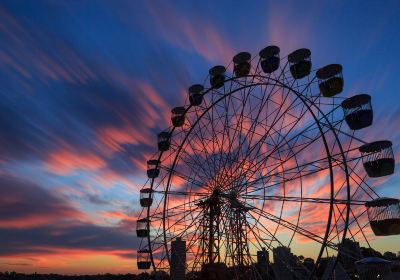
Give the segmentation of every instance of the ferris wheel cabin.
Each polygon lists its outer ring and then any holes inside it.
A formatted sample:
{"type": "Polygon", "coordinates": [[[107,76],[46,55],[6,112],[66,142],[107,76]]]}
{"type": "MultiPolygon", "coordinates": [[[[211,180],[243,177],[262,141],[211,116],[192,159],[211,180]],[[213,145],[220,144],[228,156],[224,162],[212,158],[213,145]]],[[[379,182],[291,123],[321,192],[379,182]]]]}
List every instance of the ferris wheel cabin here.
{"type": "Polygon", "coordinates": [[[222,66],[218,65],[220,66],[215,66],[210,69],[209,72],[210,78],[210,82],[211,86],[217,89],[223,86],[225,81],[225,76],[226,68],[223,66],[222,66]]]}
{"type": "Polygon", "coordinates": [[[171,110],[172,115],[171,116],[171,120],[174,127],[180,127],[184,125],[185,119],[185,107],[176,107],[171,110]]]}
{"type": "Polygon", "coordinates": [[[145,218],[137,220],[136,229],[137,237],[144,238],[144,237],[148,237],[149,235],[148,220],[145,218]]]}
{"type": "Polygon", "coordinates": [[[379,198],[374,200],[366,202],[365,205],[366,206],[371,228],[376,236],[380,236],[395,235],[400,234],[400,200],[393,198],[379,198]]]}
{"type": "Polygon", "coordinates": [[[387,140],[383,140],[365,144],[358,149],[361,153],[364,167],[369,177],[380,177],[389,175],[394,173],[395,162],[392,147],[392,142],[387,140]]]}
{"type": "Polygon", "coordinates": [[[157,136],[158,144],[158,150],[161,151],[165,151],[169,150],[170,146],[170,133],[167,131],[162,131],[164,132],[160,132],[157,136]]]}
{"type": "Polygon", "coordinates": [[[278,69],[280,64],[280,57],[279,55],[280,51],[279,47],[275,46],[268,46],[260,51],[259,54],[261,62],[261,67],[264,73],[270,74],[278,69]]]}
{"type": "Polygon", "coordinates": [[[356,95],[344,100],[341,105],[344,111],[345,120],[349,127],[353,130],[358,130],[367,127],[371,125],[373,121],[373,112],[371,102],[371,96],[367,94],[359,94],[361,95],[356,95]]]}
{"type": "Polygon", "coordinates": [[[303,48],[295,51],[288,55],[288,61],[290,65],[290,71],[294,79],[300,79],[305,77],[309,75],[311,70],[312,63],[311,62],[311,51],[308,49],[303,48]]]}
{"type": "Polygon", "coordinates": [[[143,207],[148,207],[152,205],[153,200],[152,193],[152,189],[150,188],[144,188],[140,190],[140,205],[143,207]]]}
{"type": "Polygon", "coordinates": [[[204,88],[202,85],[198,84],[195,84],[190,87],[189,88],[189,100],[191,105],[194,106],[200,106],[203,100],[203,92],[204,88]]]}
{"type": "Polygon", "coordinates": [[[344,82],[342,74],[342,66],[339,64],[330,64],[318,70],[316,73],[317,79],[318,77],[319,88],[321,92],[324,97],[332,97],[342,92],[343,88],[344,82]]]}
{"type": "Polygon", "coordinates": [[[251,54],[247,52],[241,52],[239,53],[233,57],[234,67],[234,72],[237,78],[238,77],[243,77],[249,74],[250,72],[251,64],[250,62],[251,58],[251,54]]]}
{"type": "Polygon", "coordinates": [[[158,169],[159,163],[159,161],[154,159],[152,159],[147,161],[147,174],[148,178],[153,179],[158,177],[160,172],[159,167],[158,169]]]}
{"type": "Polygon", "coordinates": [[[143,250],[141,250],[137,251],[137,265],[138,269],[143,270],[149,269],[151,265],[150,256],[150,251],[147,249],[143,250]]]}

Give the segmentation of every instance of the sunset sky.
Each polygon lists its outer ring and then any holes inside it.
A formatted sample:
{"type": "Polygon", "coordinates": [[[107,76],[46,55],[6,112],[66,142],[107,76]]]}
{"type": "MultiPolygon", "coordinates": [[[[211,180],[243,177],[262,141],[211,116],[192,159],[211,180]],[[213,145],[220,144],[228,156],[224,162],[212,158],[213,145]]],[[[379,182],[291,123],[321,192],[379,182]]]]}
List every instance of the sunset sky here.
{"type": "MultiPolygon", "coordinates": [[[[311,48],[313,64],[316,68],[332,63],[342,63],[345,82],[344,97],[363,92],[372,95],[374,111],[374,125],[360,135],[367,141],[391,139],[397,159],[400,163],[400,36],[400,1],[217,1],[81,1],[30,1],[2,0],[0,7],[0,271],[75,273],[123,273],[136,271],[136,250],[138,243],[135,233],[136,214],[139,209],[138,193],[146,177],[144,166],[149,155],[155,152],[156,134],[169,125],[170,108],[181,105],[188,86],[204,81],[211,66],[229,64],[234,54],[245,50],[255,55],[267,45],[277,45],[285,55],[301,47],[311,48]]],[[[400,197],[400,173],[396,172],[378,189],[381,196],[400,197]]],[[[400,251],[400,236],[376,239],[373,244],[380,251],[400,251]]]]}

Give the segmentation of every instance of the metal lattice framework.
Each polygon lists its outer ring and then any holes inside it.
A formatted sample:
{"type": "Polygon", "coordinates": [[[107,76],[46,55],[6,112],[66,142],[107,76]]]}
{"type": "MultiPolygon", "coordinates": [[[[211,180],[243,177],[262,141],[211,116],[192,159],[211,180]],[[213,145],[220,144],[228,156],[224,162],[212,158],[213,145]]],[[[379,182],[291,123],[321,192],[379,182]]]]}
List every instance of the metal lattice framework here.
{"type": "MultiPolygon", "coordinates": [[[[206,84],[191,86],[184,106],[172,109],[172,126],[158,135],[158,151],[148,163],[148,180],[142,189],[140,202],[143,207],[137,229],[141,242],[138,254],[138,268],[169,271],[171,255],[171,242],[179,237],[186,241],[187,271],[201,271],[206,265],[224,263],[230,268],[234,278],[238,279],[244,275],[251,279],[262,279],[254,265],[257,251],[272,251],[278,247],[307,246],[317,252],[315,269],[306,273],[312,278],[322,258],[347,253],[339,249],[345,238],[363,241],[369,246],[368,236],[372,234],[365,204],[380,198],[366,178],[393,174],[390,163],[376,167],[380,159],[393,159],[390,141],[383,141],[386,145],[376,147],[356,137],[356,131],[372,125],[371,97],[364,94],[345,99],[339,94],[343,88],[342,67],[334,63],[316,71],[311,71],[311,52],[306,49],[297,50],[287,57],[279,58],[279,47],[271,46],[262,50],[259,57],[251,58],[250,53],[240,53],[234,57],[232,67],[217,66],[212,68],[206,84]],[[368,163],[375,166],[366,171],[368,163]]],[[[290,265],[290,260],[281,260],[285,264],[290,265]]]]}

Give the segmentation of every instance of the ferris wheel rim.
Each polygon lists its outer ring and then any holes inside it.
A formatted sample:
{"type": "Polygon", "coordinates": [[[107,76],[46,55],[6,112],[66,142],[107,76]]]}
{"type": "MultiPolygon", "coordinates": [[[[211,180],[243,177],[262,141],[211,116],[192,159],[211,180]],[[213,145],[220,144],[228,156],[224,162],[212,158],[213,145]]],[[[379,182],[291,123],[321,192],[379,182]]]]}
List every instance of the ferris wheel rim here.
{"type": "MultiPolygon", "coordinates": [[[[245,213],[243,218],[245,226],[245,239],[239,239],[242,237],[236,236],[238,243],[246,244],[243,249],[238,249],[235,245],[229,244],[229,240],[224,239],[228,235],[215,236],[218,246],[210,240],[208,247],[198,247],[194,261],[196,262],[199,251],[209,252],[213,255],[214,248],[217,250],[215,254],[219,258],[219,250],[223,251],[225,249],[229,250],[230,246],[242,256],[247,254],[248,258],[248,263],[244,263],[239,260],[238,264],[247,265],[254,263],[253,254],[251,256],[249,242],[254,245],[252,248],[253,252],[259,248],[263,249],[261,243],[257,240],[259,247],[255,243],[254,239],[258,235],[252,230],[257,230],[259,236],[266,237],[271,236],[269,243],[268,250],[274,249],[273,241],[275,237],[277,246],[284,246],[290,249],[294,237],[297,233],[301,236],[304,236],[320,245],[320,252],[309,276],[310,280],[319,266],[323,253],[330,257],[334,256],[333,268],[335,268],[341,254],[340,246],[345,244],[347,232],[351,240],[355,241],[358,235],[363,237],[370,248],[372,248],[363,230],[371,223],[371,227],[375,235],[391,235],[397,233],[389,232],[382,234],[377,234],[379,224],[373,225],[372,221],[379,223],[371,218],[366,199],[376,200],[379,196],[369,184],[365,181],[367,176],[372,177],[378,177],[392,174],[394,169],[388,169],[384,171],[374,170],[368,170],[366,165],[371,158],[365,160],[368,152],[377,152],[375,151],[363,151],[362,147],[354,148],[353,140],[360,141],[365,147],[372,144],[358,138],[354,135],[354,131],[372,125],[372,109],[370,99],[370,95],[367,103],[360,102],[354,105],[354,110],[363,110],[369,115],[365,117],[370,119],[360,120],[358,124],[356,119],[358,115],[346,109],[346,101],[354,99],[354,96],[346,99],[328,113],[324,113],[321,106],[330,106],[334,107],[337,99],[343,99],[335,95],[343,91],[343,77],[340,68],[332,79],[328,81],[330,74],[323,77],[317,73],[333,65],[331,65],[321,68],[317,71],[311,69],[311,60],[310,56],[311,52],[306,49],[299,49],[288,56],[296,52],[306,50],[309,52],[306,63],[300,66],[308,67],[308,70],[304,70],[297,65],[286,56],[287,61],[282,68],[282,60],[277,52],[273,58],[273,62],[266,62],[277,66],[269,66],[261,59],[266,59],[260,53],[257,64],[255,68],[251,65],[256,59],[255,57],[250,60],[251,55],[249,54],[241,60],[233,60],[234,66],[233,71],[233,75],[225,74],[226,70],[225,66],[220,66],[214,67],[210,70],[209,74],[211,86],[205,90],[203,85],[197,84],[189,88],[189,98],[190,104],[187,105],[188,100],[186,99],[185,106],[177,107],[172,110],[172,126],[164,133],[162,137],[167,137],[168,144],[168,148],[162,148],[159,135],[158,141],[158,145],[159,152],[148,163],[147,173],[149,178],[145,184],[150,183],[150,188],[145,187],[141,190],[140,203],[143,208],[139,217],[144,214],[146,218],[137,220],[137,236],[142,238],[140,244],[140,249],[138,252],[149,254],[146,256],[137,256],[138,260],[137,264],[139,269],[149,269],[151,264],[154,271],[171,268],[170,252],[169,245],[173,245],[173,238],[184,236],[191,240],[185,250],[189,250],[191,242],[196,238],[197,230],[195,232],[186,230],[187,227],[191,228],[194,222],[199,216],[201,211],[194,215],[196,209],[192,206],[195,201],[203,201],[203,198],[212,195],[209,193],[205,194],[201,192],[197,192],[196,184],[201,187],[208,185],[210,191],[213,187],[213,183],[227,185],[226,190],[239,188],[239,193],[246,194],[237,196],[236,200],[240,198],[243,207],[248,208],[245,213]],[[287,133],[286,126],[280,125],[280,130],[286,132],[282,134],[275,129],[275,124],[279,129],[279,125],[274,120],[271,125],[266,123],[261,129],[270,140],[265,143],[266,147],[260,150],[261,145],[255,154],[247,151],[248,145],[257,147],[259,142],[252,142],[255,131],[251,134],[251,138],[248,143],[241,142],[242,136],[239,139],[237,144],[235,139],[234,145],[240,145],[232,150],[241,152],[240,156],[231,154],[231,144],[233,144],[233,139],[228,142],[230,147],[226,150],[219,150],[214,148],[214,143],[212,146],[211,154],[218,163],[218,166],[209,167],[209,171],[211,175],[203,173],[199,175],[191,169],[185,169],[185,163],[180,163],[181,160],[184,161],[182,151],[188,150],[194,157],[203,158],[196,155],[199,150],[191,150],[185,143],[188,139],[199,141],[196,137],[191,134],[198,125],[200,133],[207,126],[211,127],[211,140],[207,145],[210,148],[209,143],[219,139],[216,135],[221,132],[223,136],[230,137],[230,127],[222,129],[216,134],[213,128],[217,130],[217,126],[214,127],[214,117],[213,113],[209,121],[203,121],[203,128],[197,123],[204,118],[206,113],[212,112],[218,103],[237,92],[246,92],[242,95],[241,93],[236,99],[241,101],[245,98],[239,118],[232,121],[232,125],[240,126],[240,134],[246,139],[254,125],[259,126],[259,119],[258,115],[254,118],[253,113],[252,105],[250,105],[250,111],[243,115],[243,111],[246,105],[247,96],[251,95],[254,97],[259,94],[258,90],[253,95],[251,88],[266,86],[271,86],[281,88],[288,92],[295,94],[296,98],[290,105],[289,110],[296,100],[301,100],[302,107],[301,112],[306,107],[305,112],[309,112],[312,116],[312,125],[316,124],[319,132],[316,137],[313,133],[306,135],[301,142],[308,143],[309,138],[312,144],[315,141],[322,141],[324,145],[324,149],[318,148],[325,151],[326,157],[321,159],[317,159],[315,165],[316,169],[310,168],[303,174],[304,169],[300,170],[296,155],[300,155],[301,161],[304,161],[304,157],[300,154],[303,149],[297,150],[296,145],[291,145],[285,137],[289,135],[291,128],[287,133]],[[303,203],[329,203],[328,218],[325,229],[325,234],[319,230],[314,235],[306,230],[312,225],[306,221],[299,226],[303,203]],[[319,198],[303,196],[303,177],[322,172],[329,169],[329,191],[330,196],[326,199],[324,195],[317,194],[319,198]],[[252,169],[252,164],[260,162],[259,153],[263,155],[269,150],[268,146],[278,149],[267,156],[272,158],[269,163],[272,168],[281,166],[282,171],[282,175],[278,176],[278,180],[271,180],[271,170],[268,166],[267,161],[261,158],[262,166],[262,171],[252,169]],[[293,224],[282,218],[282,215],[286,201],[300,202],[300,206],[297,212],[297,222],[293,224]],[[280,227],[286,228],[292,231],[290,240],[287,246],[283,245],[276,236],[280,227]],[[290,197],[286,195],[286,182],[290,182],[296,183],[300,182],[300,195],[290,197]],[[275,227],[273,235],[266,229],[260,232],[260,228],[256,226],[264,216],[262,214],[268,214],[266,219],[277,224],[277,227],[268,225],[269,229],[275,227]],[[281,205],[279,215],[274,217],[272,208],[265,208],[266,201],[280,201],[281,205]],[[293,177],[287,176],[284,164],[291,159],[290,153],[293,153],[295,164],[291,163],[287,166],[294,166],[296,176],[293,177]],[[215,173],[221,166],[221,162],[223,169],[237,167],[239,171],[231,172],[227,180],[215,173]],[[267,196],[268,193],[266,188],[272,187],[279,184],[283,190],[283,194],[279,196],[267,196]],[[244,165],[238,164],[227,166],[223,161],[227,159],[232,160],[236,163],[239,158],[245,160],[249,157],[250,160],[244,165]],[[313,95],[311,90],[306,89],[311,86],[318,77],[318,84],[320,91],[317,95],[313,95]],[[183,176],[183,185],[173,183],[172,179],[179,171],[183,173],[178,176],[183,176]],[[334,111],[342,106],[345,115],[334,121],[334,111]],[[183,221],[180,228],[171,230],[174,225],[174,219],[168,220],[174,216],[180,215],[178,222],[183,221]],[[184,197],[183,202],[173,203],[168,203],[174,195],[179,195],[184,197]],[[206,100],[202,101],[204,96],[215,93],[221,96],[214,102],[214,95],[207,101],[211,102],[208,106],[206,100]],[[176,132],[178,128],[185,124],[185,115],[194,117],[193,126],[190,122],[176,132]],[[351,207],[355,205],[364,205],[367,209],[363,211],[353,211],[351,207]],[[339,175],[343,172],[345,180],[339,177],[338,183],[334,178],[333,167],[339,175]],[[361,161],[367,174],[360,176],[358,167],[361,161]],[[352,133],[348,133],[342,130],[342,124],[346,121],[348,126],[352,131],[352,133]],[[184,206],[182,211],[178,210],[175,215],[170,211],[176,207],[183,206],[187,203],[188,210],[184,206]],[[290,152],[282,158],[280,151],[286,146],[290,152]],[[188,224],[185,214],[182,218],[180,217],[188,211],[193,223],[188,224]],[[169,149],[170,145],[176,149],[163,158],[164,152],[169,149]],[[348,159],[349,152],[357,149],[361,152],[361,156],[355,155],[353,152],[348,159]],[[332,140],[332,137],[326,138],[325,133],[333,135],[334,142],[328,144],[327,140],[332,140]],[[162,163],[173,160],[172,169],[162,163]],[[252,212],[256,217],[247,217],[247,211],[252,212]],[[247,123],[243,131],[243,121],[251,124],[249,129],[247,123]],[[350,190],[350,181],[354,184],[355,190],[350,190]],[[176,119],[177,115],[184,121],[178,123],[176,119]],[[219,67],[221,69],[215,73],[211,70],[219,67]],[[160,200],[153,204],[153,194],[155,194],[154,198],[160,200]],[[173,136],[179,140],[171,143],[173,136]],[[250,186],[252,178],[256,185],[250,186]],[[152,235],[150,232],[153,228],[156,235],[152,235]],[[143,229],[143,222],[146,222],[146,229],[143,229]],[[254,236],[247,239],[247,233],[254,236]],[[329,86],[341,88],[332,88],[329,93],[329,86]],[[160,173],[161,168],[162,176],[156,180],[160,173]],[[161,256],[161,259],[155,259],[154,256],[161,256]],[[207,177],[213,182],[209,185],[207,177]],[[205,111],[199,116],[198,114],[201,110],[205,111]],[[368,209],[367,223],[365,217],[368,209]],[[328,84],[328,82],[338,83],[340,84],[328,84]],[[228,151],[228,155],[224,157],[224,153],[228,151]],[[151,169],[151,165],[155,165],[155,169],[151,169]],[[147,192],[143,191],[144,195],[142,197],[142,190],[148,190],[147,192]],[[231,187],[229,182],[235,182],[231,187]],[[257,202],[262,201],[261,207],[257,202]],[[175,187],[177,191],[170,191],[175,187]],[[166,221],[168,221],[168,228],[166,228],[166,221]],[[221,248],[219,244],[220,239],[222,243],[221,248]],[[350,142],[345,141],[341,142],[341,138],[350,142]],[[270,185],[270,180],[275,183],[270,185]],[[286,68],[290,65],[290,71],[286,68]],[[296,152],[293,152],[293,148],[296,148],[296,152]],[[213,76],[215,74],[223,77],[213,76]],[[307,90],[305,95],[301,94],[307,90]],[[151,224],[152,221],[156,221],[156,223],[151,224]],[[272,69],[267,67],[277,67],[272,69]],[[196,99],[200,95],[201,99],[196,99]],[[330,120],[332,113],[332,123],[330,120]],[[180,140],[184,135],[184,140],[180,140]],[[256,182],[261,180],[261,184],[256,182]],[[178,190],[183,187],[183,191],[178,190]],[[369,189],[373,193],[368,193],[369,189]],[[259,210],[258,214],[254,210],[259,210]],[[326,163],[328,168],[324,167],[326,163]],[[352,216],[350,222],[350,213],[352,216]],[[157,238],[162,241],[156,241],[157,238]],[[328,249],[334,250],[328,252],[328,249]],[[178,108],[179,112],[174,109],[178,108]],[[346,197],[342,198],[345,193],[346,197]],[[222,91],[218,90],[222,87],[222,91]],[[246,173],[250,173],[249,177],[246,173]],[[250,187],[251,191],[247,191],[250,187]],[[341,208],[337,206],[345,206],[341,208]],[[159,221],[163,221],[161,225],[159,221]],[[162,234],[158,233],[162,230],[162,234]],[[167,182],[165,186],[165,179],[167,182]],[[258,207],[251,207],[255,205],[258,207]]],[[[210,216],[210,239],[214,230],[228,231],[232,229],[224,224],[221,228],[218,223],[214,226],[212,224],[214,220],[210,216]]],[[[225,207],[218,208],[218,211],[226,211],[229,203],[231,211],[235,211],[232,200],[226,200],[225,207]]],[[[224,253],[225,261],[228,265],[227,258],[232,258],[231,266],[232,264],[236,274],[237,270],[233,254],[230,256],[224,253]]],[[[386,160],[392,160],[390,164],[394,164],[393,152],[390,145],[384,155],[392,156],[386,160]]],[[[200,265],[201,261],[207,263],[207,260],[211,263],[215,257],[206,256],[198,259],[200,265]]],[[[221,106],[222,110],[225,109],[226,115],[222,111],[222,117],[220,115],[216,118],[223,118],[228,118],[228,108],[225,103],[225,108],[221,106]]],[[[285,100],[281,103],[275,103],[278,107],[278,112],[275,117],[276,118],[284,107],[285,100]]],[[[233,101],[232,106],[231,118],[238,113],[238,107],[236,109],[233,101]]],[[[303,165],[309,165],[313,163],[307,159],[303,165]]],[[[293,113],[299,122],[303,115],[297,117],[297,113],[293,113]]],[[[188,154],[185,160],[191,161],[192,157],[188,154]]],[[[224,196],[230,194],[222,194],[221,201],[225,200],[224,196]]],[[[274,114],[270,114],[265,114],[265,119],[274,114]]],[[[297,136],[301,135],[296,128],[295,132],[297,136]]],[[[272,89],[268,95],[267,100],[271,97],[272,89]]],[[[321,173],[326,181],[328,176],[321,173]]],[[[265,93],[261,92],[263,102],[265,93]]],[[[305,207],[307,210],[306,217],[310,209],[305,207]]],[[[400,216],[400,201],[398,207],[400,216]]],[[[208,238],[208,233],[202,234],[208,238]]],[[[231,101],[229,97],[228,102],[228,107],[231,101]]],[[[223,146],[224,141],[222,140],[221,144],[216,143],[223,146]]],[[[197,267],[195,262],[192,269],[197,267]]],[[[257,106],[261,106],[256,99],[257,106]]],[[[204,160],[200,164],[207,164],[204,160]]],[[[247,267],[251,271],[253,266],[247,267]]],[[[203,226],[197,223],[198,228],[203,226]]],[[[260,107],[259,115],[263,107],[260,107]]],[[[208,219],[205,215],[202,219],[208,219]]],[[[255,141],[259,139],[256,135],[255,141]]],[[[207,225],[205,232],[209,229],[207,225]]],[[[215,110],[218,116],[218,109],[215,110]]],[[[232,66],[232,61],[228,66],[232,66]]],[[[207,134],[210,130],[205,130],[207,134]]],[[[326,183],[323,187],[328,187],[326,183]]],[[[203,238],[201,234],[198,238],[203,238]]],[[[279,116],[284,116],[286,112],[281,115],[279,116]]],[[[189,117],[187,121],[192,120],[189,117]]],[[[274,194],[275,190],[270,192],[274,194]]],[[[193,255],[196,252],[192,250],[193,255]]],[[[194,241],[191,246],[195,245],[194,241]]],[[[344,255],[348,254],[344,251],[344,255]]]]}
{"type": "MultiPolygon", "coordinates": [[[[275,82],[275,86],[277,84],[285,88],[294,93],[301,99],[300,94],[298,91],[277,80],[275,80],[272,78],[259,75],[250,75],[250,77],[252,76],[256,76],[266,78],[275,82]]],[[[232,94],[237,91],[248,88],[253,86],[262,85],[269,85],[269,83],[262,83],[250,84],[240,88],[239,88],[232,92],[227,93],[232,94]]],[[[164,240],[164,245],[166,248],[166,254],[168,254],[168,247],[166,243],[166,237],[164,240]]],[[[167,189],[171,186],[170,178],[169,177],[167,185],[167,189]]],[[[179,155],[179,151],[175,157],[176,160],[177,159],[179,155]]],[[[171,136],[175,128],[174,128],[170,131],[171,136]]],[[[221,99],[225,98],[227,94],[223,94],[225,95],[219,99],[221,99]]],[[[191,108],[190,104],[189,106],[186,110],[186,112],[191,108]]],[[[234,80],[238,78],[233,77],[229,80],[234,80]]],[[[207,92],[208,93],[214,88],[210,88],[207,92]]],[[[320,130],[323,136],[323,131],[321,127],[320,130]]],[[[167,199],[163,199],[165,203],[163,204],[166,204],[167,199]]],[[[333,211],[331,206],[330,212],[329,210],[330,214],[333,211]]],[[[318,118],[314,117],[314,120],[319,120],[318,118]]],[[[175,159],[173,166],[177,163],[175,159]]],[[[327,146],[326,149],[329,153],[329,149],[327,146]]],[[[333,202],[332,200],[330,204],[332,206],[333,202]]],[[[328,226],[326,231],[330,230],[328,226]]],[[[312,109],[308,108],[308,112],[312,109]]],[[[192,126],[190,130],[192,130],[194,126],[192,126]]],[[[161,158],[162,157],[162,153],[161,152],[160,157],[161,158]]],[[[303,100],[302,99],[303,103],[307,103],[303,100]]],[[[316,105],[312,103],[311,103],[311,105],[316,105]]],[[[186,135],[190,135],[190,131],[189,133],[186,135]]],[[[330,163],[330,169],[332,168],[330,163]]],[[[165,211],[165,205],[164,207],[164,213],[165,211]]],[[[214,103],[221,101],[219,100],[214,103]]],[[[211,108],[212,106],[208,107],[211,108]]],[[[186,136],[185,139],[187,138],[186,136]]],[[[183,145],[182,143],[181,146],[183,145]]],[[[170,175],[172,174],[171,172],[170,175]]]]}

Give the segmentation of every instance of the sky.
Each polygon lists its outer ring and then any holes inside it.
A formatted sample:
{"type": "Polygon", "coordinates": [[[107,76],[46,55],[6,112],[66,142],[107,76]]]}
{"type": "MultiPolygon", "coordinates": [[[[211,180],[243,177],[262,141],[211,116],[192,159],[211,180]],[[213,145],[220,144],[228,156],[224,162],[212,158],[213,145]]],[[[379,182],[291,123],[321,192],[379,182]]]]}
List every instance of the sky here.
{"type": "MultiPolygon", "coordinates": [[[[182,103],[188,86],[205,80],[210,67],[219,64],[228,65],[235,54],[246,50],[255,55],[267,45],[278,45],[284,55],[303,46],[312,50],[313,66],[320,67],[330,63],[342,63],[345,82],[344,97],[362,92],[372,95],[374,111],[374,126],[362,135],[366,140],[391,139],[396,157],[400,163],[399,103],[400,41],[399,1],[111,1],[4,1],[0,5],[0,271],[76,273],[123,273],[136,271],[135,254],[138,243],[134,233],[136,217],[139,210],[138,193],[145,179],[145,162],[155,150],[156,133],[168,126],[170,109],[182,103]]],[[[398,171],[379,188],[381,196],[400,197],[400,176],[398,171]]],[[[384,237],[373,241],[377,250],[400,250],[400,237],[384,237]]]]}

